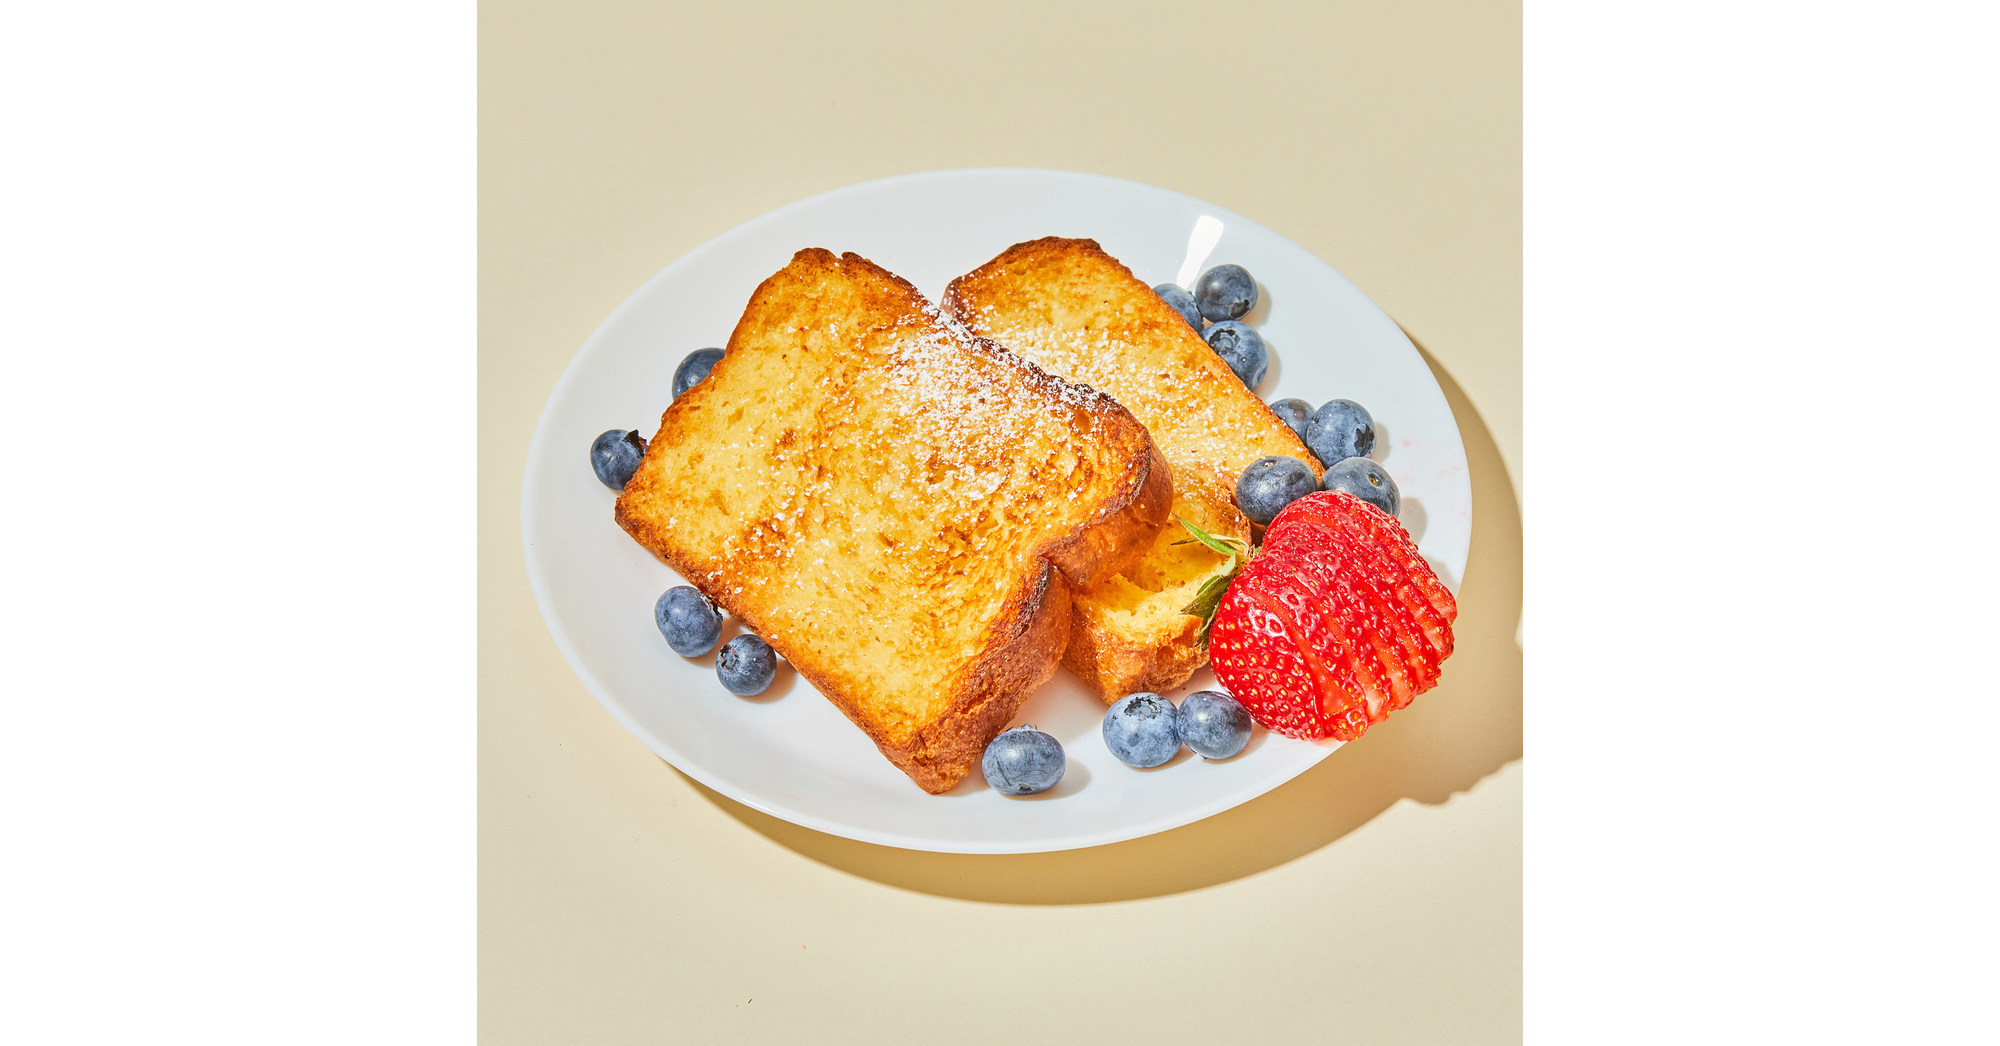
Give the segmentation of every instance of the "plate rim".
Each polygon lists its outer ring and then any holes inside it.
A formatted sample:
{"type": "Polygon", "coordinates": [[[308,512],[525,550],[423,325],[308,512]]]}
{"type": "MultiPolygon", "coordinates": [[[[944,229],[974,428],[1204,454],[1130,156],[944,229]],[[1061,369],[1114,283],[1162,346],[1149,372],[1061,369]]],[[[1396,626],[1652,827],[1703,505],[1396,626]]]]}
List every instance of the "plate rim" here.
{"type": "MultiPolygon", "coordinates": [[[[1014,840],[943,840],[905,835],[836,822],[808,811],[786,808],[755,794],[741,794],[630,716],[618,702],[606,697],[608,689],[583,660],[558,616],[552,615],[545,571],[533,553],[536,511],[530,499],[530,478],[550,436],[550,410],[577,377],[581,361],[606,330],[615,326],[654,285],[667,280],[722,242],[838,197],[910,182],[999,175],[1093,181],[1166,197],[1208,210],[1226,224],[1241,223],[1292,245],[1350,287],[1387,319],[1425,368],[1431,390],[1449,419],[1463,457],[1465,440],[1449,401],[1414,342],[1374,299],[1314,252],[1254,220],[1200,198],[1152,184],[1098,173],[1034,167],[991,166],[928,169],[848,184],[797,199],[733,225],[688,250],[629,292],[578,345],[543,403],[523,461],[520,512],[521,551],[532,594],[546,630],[578,679],[615,721],[659,759],[715,793],[778,820],[840,838],[912,851],[982,855],[1063,852],[1129,841],[1182,827],[1256,800],[1298,779],[1343,745],[1336,741],[1307,742],[1320,752],[1289,775],[1252,794],[1240,797],[1228,793],[1086,839],[1014,840]]],[[[1464,558],[1469,560],[1472,504],[1467,498],[1467,548],[1464,558]]]]}

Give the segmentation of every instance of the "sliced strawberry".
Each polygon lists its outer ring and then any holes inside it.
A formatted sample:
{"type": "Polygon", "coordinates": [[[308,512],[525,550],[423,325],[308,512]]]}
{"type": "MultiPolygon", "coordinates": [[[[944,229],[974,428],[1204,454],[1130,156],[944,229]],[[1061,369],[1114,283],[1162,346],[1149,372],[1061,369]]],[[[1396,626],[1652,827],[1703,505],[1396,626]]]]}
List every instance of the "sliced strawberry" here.
{"type": "Polygon", "coordinates": [[[1279,554],[1311,549],[1319,554],[1307,556],[1299,573],[1300,581],[1313,587],[1317,598],[1338,605],[1354,604],[1367,620],[1357,634],[1368,641],[1356,645],[1370,652],[1370,660],[1384,665],[1389,679],[1381,684],[1389,696],[1389,707],[1403,707],[1415,693],[1436,684],[1438,653],[1424,637],[1427,629],[1415,617],[1429,605],[1409,606],[1410,600],[1396,598],[1393,588],[1386,591],[1382,582],[1398,573],[1365,541],[1355,541],[1345,527],[1327,527],[1312,519],[1294,518],[1279,534],[1279,554]]]}
{"type": "MultiPolygon", "coordinates": [[[[1456,616],[1456,601],[1421,557],[1398,520],[1357,499],[1328,492],[1311,495],[1291,503],[1273,522],[1269,532],[1279,535],[1279,547],[1323,541],[1370,555],[1372,565],[1362,568],[1387,598],[1412,610],[1422,624],[1426,639],[1436,648],[1438,661],[1451,652],[1451,625],[1456,616]],[[1317,527],[1331,532],[1331,537],[1318,533],[1317,527]]],[[[1271,538],[1267,535],[1266,548],[1271,547],[1271,538]]]]}
{"type": "Polygon", "coordinates": [[[1351,740],[1437,682],[1441,663],[1452,651],[1456,604],[1395,519],[1345,493],[1314,493],[1292,503],[1269,525],[1264,546],[1222,594],[1210,635],[1210,658],[1219,678],[1258,720],[1274,731],[1298,737],[1351,740]]]}
{"type": "Polygon", "coordinates": [[[1328,736],[1332,724],[1321,721],[1319,695],[1324,687],[1314,676],[1286,623],[1264,603],[1250,595],[1240,576],[1224,596],[1209,634],[1210,659],[1221,675],[1223,665],[1230,665],[1228,690],[1257,720],[1271,730],[1294,737],[1310,738],[1328,736]]]}
{"type": "Polygon", "coordinates": [[[1402,569],[1396,576],[1419,592],[1441,619],[1441,623],[1427,627],[1427,636],[1440,651],[1440,660],[1451,652],[1454,642],[1451,627],[1458,613],[1455,598],[1420,555],[1399,521],[1365,503],[1361,503],[1362,512],[1355,514],[1358,520],[1365,523],[1377,538],[1377,548],[1398,558],[1402,569]]]}
{"type": "MultiPolygon", "coordinates": [[[[1387,707],[1400,707],[1418,690],[1435,680],[1427,679],[1433,658],[1428,646],[1410,642],[1412,636],[1420,634],[1407,609],[1384,599],[1355,571],[1342,571],[1326,558],[1306,558],[1296,572],[1295,582],[1310,589],[1317,600],[1329,607],[1351,607],[1361,620],[1338,636],[1350,645],[1354,656],[1385,696],[1387,707]]],[[[1335,645],[1336,635],[1323,635],[1314,650],[1335,645]]],[[[1370,719],[1379,721],[1387,709],[1370,705],[1370,719]]]]}
{"type": "MultiPolygon", "coordinates": [[[[1449,620],[1424,598],[1418,588],[1408,580],[1407,567],[1386,554],[1387,550],[1369,537],[1366,530],[1351,524],[1340,527],[1332,540],[1341,541],[1353,559],[1351,575],[1367,598],[1396,624],[1391,636],[1404,648],[1414,673],[1424,680],[1419,690],[1435,684],[1438,663],[1450,653],[1449,620]]],[[[1316,522],[1300,521],[1298,529],[1324,532],[1329,530],[1316,522]]]]}
{"type": "Polygon", "coordinates": [[[1257,600],[1286,625],[1288,637],[1297,645],[1320,696],[1318,712],[1328,728],[1350,709],[1366,706],[1367,696],[1375,688],[1374,665],[1358,665],[1338,649],[1328,649],[1320,641],[1323,637],[1342,634],[1353,627],[1352,622],[1330,618],[1329,611],[1338,610],[1338,605],[1316,599],[1311,591],[1299,583],[1300,573],[1307,566],[1304,557],[1280,553],[1246,586],[1246,595],[1257,600]]]}
{"type": "MultiPolygon", "coordinates": [[[[1411,580],[1450,618],[1455,617],[1455,599],[1424,561],[1400,521],[1377,508],[1357,499],[1337,498],[1334,492],[1321,492],[1300,499],[1287,506],[1286,512],[1297,512],[1297,518],[1308,518],[1323,523],[1362,527],[1374,534],[1381,550],[1395,554],[1395,558],[1411,568],[1411,580]]],[[[1280,521],[1274,518],[1273,527],[1280,521]]]]}

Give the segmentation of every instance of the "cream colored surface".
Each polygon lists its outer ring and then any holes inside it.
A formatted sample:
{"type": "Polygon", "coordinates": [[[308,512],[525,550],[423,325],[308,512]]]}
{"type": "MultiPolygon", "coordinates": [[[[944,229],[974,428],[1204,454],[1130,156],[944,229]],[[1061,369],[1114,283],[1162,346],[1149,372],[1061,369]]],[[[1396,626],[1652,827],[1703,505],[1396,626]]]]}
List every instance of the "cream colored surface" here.
{"type": "Polygon", "coordinates": [[[1506,1043],[1520,1039],[1521,857],[1520,476],[1520,15],[1516,4],[1212,5],[743,4],[704,6],[485,3],[480,24],[480,1032],[489,1043],[1202,1042],[1506,1043]],[[1082,852],[998,857],[918,854],[835,839],[772,820],[694,785],[621,730],[575,679],[543,627],[524,578],[517,513],[524,452],[545,397],[582,339],[630,292],[674,258],[732,225],[807,194],[910,170],[999,165],[1069,168],[1141,180],[1212,200],[1272,227],[1320,254],[1370,294],[1424,348],[1460,422],[1473,474],[1476,524],[1455,653],[1441,686],[1294,782],[1232,812],[1162,835],[1082,852]]]}

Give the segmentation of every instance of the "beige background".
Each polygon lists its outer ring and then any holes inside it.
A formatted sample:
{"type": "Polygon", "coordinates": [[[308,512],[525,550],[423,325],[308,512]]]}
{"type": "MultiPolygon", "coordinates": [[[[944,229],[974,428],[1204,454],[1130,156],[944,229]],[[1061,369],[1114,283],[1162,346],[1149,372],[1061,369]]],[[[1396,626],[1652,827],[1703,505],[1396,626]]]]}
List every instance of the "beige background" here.
{"type": "Polygon", "coordinates": [[[1521,1015],[1520,293],[1520,12],[1516,3],[1226,4],[487,4],[480,16],[480,1032],[486,1043],[786,1042],[1517,1042],[1521,1015]],[[999,858],[920,854],[840,840],[775,821],[703,789],[655,757],[604,713],[563,662],[534,608],[522,564],[517,507],[527,443],[548,391],[591,329],[640,283],[697,244],[786,201],[858,181],[917,170],[991,165],[1067,168],[1137,179],[1208,199],[1264,223],[1320,254],[1370,294],[1421,345],[1458,418],[1472,467],[1476,522],[1455,653],[1441,686],[1294,782],[1234,811],[1151,838],[1084,851],[999,858]]]}

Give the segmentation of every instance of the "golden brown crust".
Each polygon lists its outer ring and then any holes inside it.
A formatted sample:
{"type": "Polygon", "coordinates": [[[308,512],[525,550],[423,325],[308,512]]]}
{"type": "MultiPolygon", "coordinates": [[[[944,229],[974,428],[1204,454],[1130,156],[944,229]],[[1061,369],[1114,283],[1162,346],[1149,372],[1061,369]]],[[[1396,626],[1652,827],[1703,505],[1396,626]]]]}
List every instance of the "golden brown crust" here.
{"type": "MultiPolygon", "coordinates": [[[[907,282],[858,256],[808,248],[759,286],[710,376],[670,404],[639,468],[616,503],[615,519],[631,536],[768,642],[926,792],[943,792],[962,779],[1032,690],[1052,675],[1070,634],[1070,584],[1087,585],[1157,531],[1171,505],[1171,474],[1141,424],[1106,395],[1054,377],[943,319],[907,282]],[[855,620],[894,632],[871,616],[897,614],[941,629],[938,646],[915,651],[908,673],[924,681],[920,692],[884,694],[883,674],[868,675],[854,665],[855,620]],[[826,482],[862,480],[892,503],[929,469],[948,480],[1003,483],[996,497],[1017,516],[989,511],[975,497],[927,505],[935,519],[870,503],[873,525],[844,504],[814,497],[826,482]],[[898,421],[878,415],[882,403],[897,396],[950,400],[975,417],[942,420],[967,428],[953,445],[915,446],[909,430],[942,424],[935,409],[898,421]],[[832,606],[813,586],[834,568],[811,567],[815,555],[858,568],[849,598],[832,606]],[[712,459],[761,435],[746,432],[746,410],[772,430],[749,469],[721,470],[712,459]],[[1066,477],[1075,493],[1068,501],[1032,496],[1040,476],[1066,477]],[[881,518],[920,535],[926,526],[964,525],[920,541],[882,527],[881,518]],[[980,592],[962,592],[961,576],[984,576],[980,592]],[[1041,521],[1031,532],[1017,532],[1020,513],[1041,521]],[[757,482],[732,485],[721,478],[745,472],[757,482]],[[1001,439],[1000,431],[1026,433],[1027,445],[1001,439]],[[785,380],[812,366],[819,380],[785,380]],[[977,635],[952,647],[965,627],[977,635]]],[[[924,496],[949,499],[950,482],[924,496]]]]}
{"type": "Polygon", "coordinates": [[[979,761],[987,744],[1012,720],[1028,694],[1052,677],[1068,637],[1067,624],[1072,617],[1069,591],[1058,570],[1046,565],[1033,589],[1024,595],[1020,609],[993,623],[993,640],[984,657],[967,666],[956,691],[959,695],[946,714],[919,730],[910,744],[891,746],[869,730],[882,752],[926,791],[936,795],[953,787],[979,761]]]}
{"type": "MultiPolygon", "coordinates": [[[[989,262],[951,282],[942,301],[947,312],[969,328],[1045,368],[1112,394],[1146,424],[1174,474],[1174,511],[1204,521],[1211,532],[1250,540],[1251,524],[1234,506],[1234,479],[1249,461],[1268,453],[1300,457],[1318,476],[1322,467],[1281,419],[1238,379],[1173,308],[1093,240],[1047,237],[1010,246],[989,262]]],[[[1142,633],[1116,626],[1111,613],[1099,610],[1094,591],[1080,587],[1064,664],[1107,704],[1137,690],[1163,691],[1181,685],[1208,660],[1198,637],[1200,620],[1190,615],[1142,633]]],[[[1131,549],[1141,559],[1153,550],[1143,545],[1131,549]]]]}
{"type": "Polygon", "coordinates": [[[1144,553],[1153,535],[1170,517],[1174,492],[1171,468],[1148,439],[1148,455],[1127,479],[1130,500],[1120,512],[1078,532],[1068,544],[1050,550],[1046,555],[1077,587],[1086,588],[1101,576],[1122,570],[1144,553]]]}

